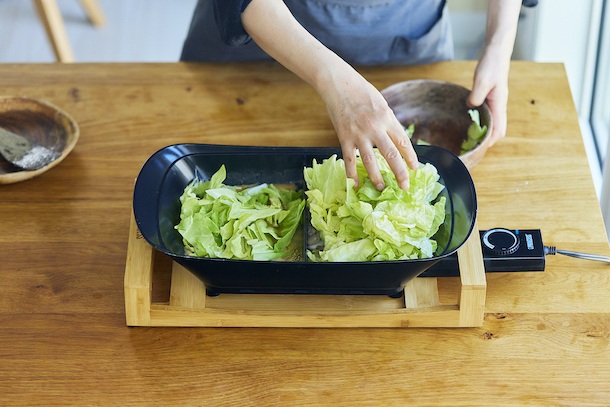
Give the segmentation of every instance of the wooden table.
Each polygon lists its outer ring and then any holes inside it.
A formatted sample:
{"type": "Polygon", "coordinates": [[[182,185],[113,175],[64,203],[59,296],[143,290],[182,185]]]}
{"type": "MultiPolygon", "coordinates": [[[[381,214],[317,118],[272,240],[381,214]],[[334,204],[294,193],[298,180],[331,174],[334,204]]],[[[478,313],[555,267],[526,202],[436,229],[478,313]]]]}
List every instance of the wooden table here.
{"type": "MultiPolygon", "coordinates": [[[[427,405],[431,406],[514,405],[602,406],[610,403],[610,265],[560,256],[548,257],[544,273],[489,273],[485,322],[482,328],[293,329],[277,328],[127,328],[125,322],[123,285],[133,184],[141,165],[152,153],[169,144],[189,142],[262,145],[309,146],[338,145],[323,104],[312,89],[278,65],[266,63],[249,65],[132,64],[0,65],[0,95],[24,95],[45,99],[70,113],[80,123],[81,137],[75,149],[60,165],[32,180],[0,187],[0,405],[276,405],[427,405]]],[[[541,228],[545,243],[562,249],[610,255],[609,248],[563,65],[514,62],[511,70],[508,133],[472,172],[478,192],[479,227],[541,228]]],[[[453,62],[419,67],[368,68],[360,70],[379,90],[398,81],[420,78],[442,79],[470,87],[474,62],[453,62]]]]}

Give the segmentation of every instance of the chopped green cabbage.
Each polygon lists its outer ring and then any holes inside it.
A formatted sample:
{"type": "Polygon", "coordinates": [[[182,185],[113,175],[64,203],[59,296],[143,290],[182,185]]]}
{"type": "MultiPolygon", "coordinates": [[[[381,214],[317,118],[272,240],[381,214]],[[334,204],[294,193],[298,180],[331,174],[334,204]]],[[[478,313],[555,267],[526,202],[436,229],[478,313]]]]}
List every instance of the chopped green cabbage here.
{"type": "Polygon", "coordinates": [[[386,186],[383,191],[378,191],[369,179],[361,158],[357,157],[357,169],[360,187],[354,188],[354,180],[346,176],[344,161],[335,155],[319,163],[314,159],[312,166],[304,168],[304,176],[308,188],[306,192],[308,205],[311,215],[311,224],[319,233],[324,245],[323,250],[308,250],[308,258],[313,261],[336,262],[403,260],[433,257],[438,243],[431,239],[445,219],[445,197],[436,198],[444,188],[438,181],[439,176],[435,167],[429,163],[421,165],[417,170],[409,170],[410,186],[408,192],[400,189],[393,173],[384,157],[375,149],[377,161],[386,186]]]}
{"type": "MultiPolygon", "coordinates": [[[[481,126],[480,121],[480,115],[478,110],[470,109],[468,112],[471,118],[472,122],[469,126],[467,132],[467,139],[463,141],[461,148],[460,154],[464,154],[473,149],[482,141],[487,131],[487,125],[481,126]]],[[[410,140],[414,135],[414,124],[411,124],[407,127],[402,126],[410,140]]],[[[416,144],[419,145],[430,145],[430,143],[421,139],[417,139],[416,144]]]]}
{"type": "MultiPolygon", "coordinates": [[[[181,205],[180,222],[175,227],[182,236],[185,247],[190,254],[201,257],[254,260],[274,260],[289,254],[288,247],[300,223],[306,202],[301,191],[288,190],[284,189],[280,190],[273,185],[264,184],[243,190],[222,184],[227,176],[224,164],[207,182],[193,182],[186,187],[180,198],[181,205]]],[[[294,250],[301,251],[300,246],[294,250]]]]}
{"type": "Polygon", "coordinates": [[[463,154],[473,149],[482,141],[484,137],[487,132],[487,125],[481,126],[480,121],[480,116],[479,111],[471,108],[468,112],[473,122],[470,125],[468,129],[468,138],[462,143],[461,150],[460,154],[463,154]]]}

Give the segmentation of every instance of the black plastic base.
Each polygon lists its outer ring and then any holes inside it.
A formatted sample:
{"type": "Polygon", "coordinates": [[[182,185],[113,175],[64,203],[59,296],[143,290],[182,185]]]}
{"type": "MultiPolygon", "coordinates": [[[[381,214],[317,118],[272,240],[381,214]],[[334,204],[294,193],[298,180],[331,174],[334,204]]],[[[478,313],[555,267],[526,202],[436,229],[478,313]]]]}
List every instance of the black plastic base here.
{"type": "MultiPolygon", "coordinates": [[[[483,240],[487,231],[480,231],[480,236],[482,240],[483,260],[486,272],[539,272],[545,270],[545,258],[544,247],[540,230],[518,230],[494,229],[508,231],[518,239],[518,249],[511,254],[498,254],[489,249],[483,240]]],[[[222,293],[245,294],[312,294],[335,295],[386,295],[392,298],[400,298],[404,293],[404,289],[374,290],[299,289],[270,289],[266,288],[256,289],[214,288],[207,287],[207,296],[216,297],[222,293]]],[[[455,254],[444,258],[419,275],[419,277],[459,277],[459,270],[457,254],[455,254]]]]}
{"type": "MultiPolygon", "coordinates": [[[[432,146],[415,146],[420,162],[435,165],[440,177],[439,182],[445,186],[440,195],[446,199],[446,218],[434,237],[445,251],[432,258],[379,262],[340,262],[334,263],[257,261],[192,257],[185,254],[183,239],[174,227],[180,222],[180,197],[192,180],[207,181],[224,164],[227,172],[226,185],[256,185],[262,183],[305,185],[303,169],[312,166],[314,158],[318,163],[341,151],[337,148],[222,146],[195,144],[181,144],[164,148],[149,158],[140,171],[135,185],[133,206],[136,223],[142,235],[149,244],[183,266],[201,279],[212,295],[228,292],[328,294],[365,294],[398,296],[407,283],[440,259],[457,251],[468,238],[475,225],[477,209],[475,188],[470,173],[458,157],[446,150],[432,146]]],[[[307,222],[303,221],[302,259],[306,259],[307,239],[307,222]]]]}
{"type": "MultiPolygon", "coordinates": [[[[491,251],[483,242],[483,237],[487,231],[480,231],[480,235],[482,240],[483,260],[486,272],[535,272],[544,271],[545,267],[545,254],[540,230],[508,230],[518,238],[518,248],[513,254],[497,254],[491,251]]],[[[459,271],[457,254],[455,254],[444,258],[421,274],[419,277],[455,277],[459,276],[459,271]]]]}

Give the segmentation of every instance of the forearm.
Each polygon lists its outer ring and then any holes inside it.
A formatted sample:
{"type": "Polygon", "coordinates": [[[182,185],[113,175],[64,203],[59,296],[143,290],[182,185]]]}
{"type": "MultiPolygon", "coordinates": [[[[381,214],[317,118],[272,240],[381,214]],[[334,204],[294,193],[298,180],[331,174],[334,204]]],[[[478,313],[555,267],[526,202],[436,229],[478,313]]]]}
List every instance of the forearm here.
{"type": "Polygon", "coordinates": [[[510,60],[512,55],[522,0],[490,0],[488,7],[485,48],[475,71],[472,90],[466,102],[472,107],[479,106],[486,100],[491,110],[493,121],[493,132],[489,144],[490,146],[505,136],[507,127],[508,78],[510,66],[510,60]]]}
{"type": "Polygon", "coordinates": [[[514,46],[522,0],[489,0],[486,28],[485,50],[494,53],[495,57],[499,58],[504,62],[510,61],[514,46]]]}
{"type": "Polygon", "coordinates": [[[351,70],[351,67],[334,53],[322,44],[298,23],[282,0],[253,0],[242,14],[242,23],[247,32],[262,49],[277,61],[311,85],[322,94],[327,83],[337,71],[344,71],[351,70]]]}
{"type": "Polygon", "coordinates": [[[253,0],[242,14],[242,23],[246,31],[263,50],[276,60],[315,88],[325,102],[330,118],[342,147],[347,176],[359,183],[356,168],[356,151],[359,151],[372,183],[381,191],[384,187],[384,181],[378,168],[373,148],[377,147],[392,169],[401,188],[408,189],[409,175],[403,158],[413,170],[418,167],[417,157],[410,142],[396,117],[379,91],[346,62],[321,43],[299,24],[282,0],[253,0]]]}

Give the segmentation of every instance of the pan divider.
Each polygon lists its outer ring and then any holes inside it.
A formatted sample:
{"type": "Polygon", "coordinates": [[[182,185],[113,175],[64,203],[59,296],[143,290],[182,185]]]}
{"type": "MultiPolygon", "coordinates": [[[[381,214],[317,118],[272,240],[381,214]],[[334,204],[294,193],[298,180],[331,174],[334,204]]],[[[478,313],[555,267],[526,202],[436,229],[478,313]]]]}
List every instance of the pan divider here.
{"type": "Polygon", "coordinates": [[[127,326],[209,327],[389,327],[473,327],[482,325],[485,311],[486,282],[478,229],[476,223],[469,239],[458,251],[458,260],[460,271],[459,293],[453,304],[442,304],[439,300],[439,287],[437,278],[417,278],[405,285],[404,296],[396,299],[381,295],[222,294],[216,298],[207,297],[205,285],[194,275],[177,263],[172,264],[169,302],[152,302],[152,282],[155,269],[153,249],[139,232],[132,212],[124,282],[126,321],[127,326]]]}

